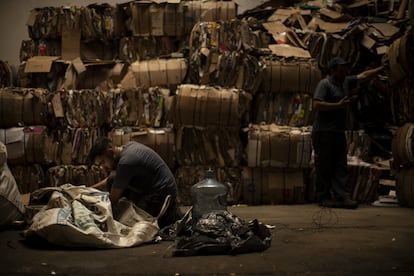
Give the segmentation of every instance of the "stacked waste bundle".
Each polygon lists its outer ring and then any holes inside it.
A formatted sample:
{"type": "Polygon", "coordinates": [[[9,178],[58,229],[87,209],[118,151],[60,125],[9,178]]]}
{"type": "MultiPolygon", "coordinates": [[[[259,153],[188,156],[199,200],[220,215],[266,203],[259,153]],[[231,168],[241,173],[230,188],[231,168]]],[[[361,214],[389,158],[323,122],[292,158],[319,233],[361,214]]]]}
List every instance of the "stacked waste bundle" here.
{"type": "Polygon", "coordinates": [[[251,53],[259,42],[250,29],[246,21],[230,18],[222,20],[210,21],[203,21],[195,24],[191,31],[189,39],[189,65],[188,74],[189,84],[183,84],[178,87],[174,98],[173,123],[176,130],[177,169],[175,173],[179,189],[179,197],[182,204],[192,204],[190,192],[192,185],[204,179],[206,169],[212,169],[215,173],[216,180],[228,186],[228,204],[234,204],[241,201],[241,167],[244,157],[244,153],[240,130],[249,120],[250,102],[260,83],[260,73],[263,69],[258,58],[251,53]]]}
{"type": "Polygon", "coordinates": [[[281,126],[274,124],[261,124],[263,125],[252,124],[246,130],[248,134],[248,140],[246,150],[247,162],[247,166],[243,168],[242,186],[243,196],[243,202],[256,205],[263,204],[295,204],[304,203],[307,198],[305,196],[309,185],[308,181],[311,164],[312,151],[311,134],[309,127],[300,127],[281,126]]]}
{"type": "MultiPolygon", "coordinates": [[[[27,22],[30,40],[22,41],[20,54],[21,60],[19,75],[19,83],[25,87],[41,87],[50,92],[45,101],[49,113],[47,145],[42,147],[48,160],[47,173],[51,174],[46,179],[61,179],[50,184],[55,184],[73,175],[72,171],[82,171],[82,167],[77,168],[71,166],[83,166],[86,162],[87,153],[97,136],[107,135],[107,131],[111,130],[110,135],[116,143],[124,143],[129,140],[137,140],[151,147],[161,155],[172,169],[176,167],[175,156],[175,131],[172,127],[169,117],[170,95],[174,94],[177,85],[183,82],[187,72],[187,61],[182,58],[171,58],[185,42],[194,24],[201,19],[216,20],[234,18],[236,5],[232,1],[216,2],[168,1],[164,3],[131,1],[120,5],[92,4],[85,7],[70,6],[37,8],[32,11],[27,22]]],[[[182,57],[184,53],[180,53],[175,56],[182,57]]]]}
{"type": "Polygon", "coordinates": [[[6,61],[0,60],[0,87],[9,87],[14,86],[17,81],[16,78],[16,69],[14,65],[10,64],[6,61]]]}
{"type": "Polygon", "coordinates": [[[239,203],[241,172],[240,167],[243,155],[243,148],[240,136],[240,130],[243,113],[247,110],[248,100],[247,92],[234,88],[225,88],[218,86],[214,86],[191,84],[182,84],[177,89],[174,99],[174,116],[173,122],[176,133],[176,146],[177,168],[175,174],[178,186],[179,201],[183,204],[192,204],[190,191],[192,185],[204,179],[206,169],[212,169],[215,173],[215,179],[228,186],[228,204],[239,203]]]}
{"type": "Polygon", "coordinates": [[[388,56],[390,73],[392,86],[396,89],[394,97],[396,103],[395,107],[400,111],[397,123],[398,127],[394,134],[392,142],[393,170],[395,170],[396,184],[396,192],[399,203],[403,206],[414,207],[414,187],[413,183],[414,169],[413,142],[412,135],[414,128],[414,116],[412,101],[412,93],[414,92],[413,73],[414,75],[413,58],[412,53],[414,45],[414,35],[413,31],[414,25],[414,5],[410,4],[410,12],[411,28],[406,31],[403,36],[393,42],[389,50],[388,56]]]}
{"type": "MultiPolygon", "coordinates": [[[[393,41],[389,48],[385,59],[387,60],[391,86],[393,87],[393,91],[392,100],[393,100],[392,111],[394,122],[397,128],[394,133],[392,141],[392,154],[393,158],[392,167],[396,180],[396,193],[399,204],[403,206],[414,207],[414,187],[413,183],[414,167],[414,160],[412,152],[413,141],[412,134],[414,127],[414,117],[412,97],[414,90],[413,86],[414,62],[413,55],[411,54],[414,49],[414,6],[412,1],[403,1],[404,5],[408,5],[408,10],[409,24],[405,24],[406,28],[403,30],[402,35],[393,41]]],[[[398,15],[403,16],[403,8],[398,15]]]]}
{"type": "Polygon", "coordinates": [[[187,47],[188,37],[194,25],[201,21],[207,21],[228,20],[236,17],[236,4],[232,1],[186,1],[168,0],[161,3],[156,3],[159,1],[133,1],[118,5],[124,10],[127,15],[127,29],[129,35],[120,39],[119,48],[119,55],[121,59],[132,61],[158,58],[159,57],[171,56],[172,53],[181,52],[187,47]]]}
{"type": "Polygon", "coordinates": [[[48,136],[47,129],[47,124],[49,115],[47,103],[47,99],[48,91],[43,89],[32,89],[12,87],[5,87],[0,89],[0,141],[6,146],[8,154],[8,163],[11,171],[16,178],[16,182],[21,193],[27,193],[44,185],[44,170],[41,165],[48,163],[45,150],[48,136]]]}
{"type": "Polygon", "coordinates": [[[44,186],[49,186],[48,175],[49,167],[58,166],[85,164],[89,150],[93,142],[102,131],[101,127],[105,119],[103,114],[105,107],[99,104],[100,97],[93,91],[60,91],[53,93],[41,88],[25,88],[7,87],[0,89],[0,103],[2,111],[0,115],[0,139],[6,146],[8,150],[8,162],[21,192],[27,193],[44,186]]]}
{"type": "Polygon", "coordinates": [[[107,129],[104,127],[107,121],[106,107],[103,95],[99,90],[87,89],[89,90],[71,90],[67,91],[63,90],[54,92],[50,104],[53,105],[53,114],[58,120],[58,124],[49,126],[47,144],[45,149],[49,162],[46,168],[45,180],[46,186],[55,186],[68,183],[76,185],[82,185],[91,186],[106,177],[101,169],[93,165],[86,168],[88,161],[88,155],[93,143],[97,137],[107,135],[107,129]],[[60,101],[55,100],[57,96],[60,101]]]}
{"type": "Polygon", "coordinates": [[[295,9],[285,9],[281,8],[276,10],[262,25],[271,36],[271,40],[269,46],[271,54],[262,57],[262,61],[265,65],[262,84],[259,89],[260,93],[257,94],[254,100],[255,103],[252,111],[253,123],[262,123],[294,126],[299,127],[311,124],[311,101],[313,92],[318,82],[321,78],[321,73],[316,60],[308,51],[308,47],[303,41],[307,36],[302,37],[294,31],[294,22],[299,22],[305,24],[306,15],[311,18],[309,13],[295,9]]]}
{"type": "Polygon", "coordinates": [[[183,82],[187,71],[187,63],[185,59],[181,58],[170,58],[168,59],[155,59],[136,61],[132,63],[121,83],[120,88],[112,89],[107,92],[108,111],[110,109],[110,126],[111,130],[109,135],[116,145],[121,145],[129,141],[136,141],[144,144],[155,150],[163,159],[172,170],[176,167],[175,154],[175,130],[172,125],[171,112],[172,99],[177,86],[183,82]]]}
{"type": "Polygon", "coordinates": [[[373,139],[366,133],[362,130],[357,131],[347,131],[346,134],[348,145],[348,167],[349,175],[347,183],[347,187],[350,192],[351,198],[361,203],[371,203],[378,199],[379,193],[379,187],[381,179],[388,176],[390,171],[389,162],[389,153],[386,153],[388,158],[384,158],[384,155],[375,151],[375,147],[384,150],[380,143],[373,139]]]}
{"type": "Polygon", "coordinates": [[[189,48],[189,78],[191,82],[197,84],[216,85],[227,88],[236,88],[244,90],[253,95],[257,92],[262,80],[261,76],[264,68],[264,66],[260,60],[261,52],[268,53],[267,42],[264,31],[259,29],[254,31],[247,20],[234,19],[226,21],[208,21],[195,24],[190,35],[189,48]]]}
{"type": "Polygon", "coordinates": [[[405,124],[398,128],[393,139],[392,146],[393,162],[393,166],[395,173],[396,181],[396,193],[399,204],[403,206],[414,207],[414,184],[413,180],[414,174],[414,163],[413,148],[414,142],[412,134],[414,129],[414,122],[406,122],[405,124]]]}
{"type": "Polygon", "coordinates": [[[125,35],[126,31],[126,27],[124,22],[126,16],[122,8],[118,5],[114,6],[107,4],[89,4],[91,5],[79,7],[75,6],[43,7],[36,8],[32,10],[27,22],[29,36],[32,40],[26,40],[22,42],[21,52],[20,57],[22,61],[34,56],[64,56],[61,58],[66,59],[68,47],[75,45],[82,49],[81,60],[111,60],[115,57],[117,40],[125,35]]]}
{"type": "Polygon", "coordinates": [[[251,124],[244,128],[247,141],[244,150],[247,166],[243,166],[242,177],[242,202],[249,204],[296,204],[305,202],[308,183],[312,149],[309,125],[311,121],[311,105],[312,93],[321,77],[317,62],[310,54],[298,34],[284,22],[287,21],[292,22],[293,18],[304,20],[299,9],[280,8],[275,10],[264,20],[249,20],[249,27],[254,32],[261,31],[266,39],[265,50],[260,48],[255,52],[262,67],[260,74],[260,84],[254,92],[250,116],[251,124]]]}

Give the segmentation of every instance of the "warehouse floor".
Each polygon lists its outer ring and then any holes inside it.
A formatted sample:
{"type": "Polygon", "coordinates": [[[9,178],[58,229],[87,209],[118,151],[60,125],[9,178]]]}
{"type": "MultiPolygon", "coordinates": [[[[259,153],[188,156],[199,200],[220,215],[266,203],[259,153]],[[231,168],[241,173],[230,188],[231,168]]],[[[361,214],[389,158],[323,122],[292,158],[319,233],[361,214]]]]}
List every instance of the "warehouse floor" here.
{"type": "Polygon", "coordinates": [[[275,227],[272,231],[272,244],[270,248],[261,253],[249,253],[235,256],[221,255],[185,257],[171,257],[172,241],[163,241],[157,244],[149,244],[127,249],[93,250],[70,249],[37,243],[27,243],[22,237],[19,230],[9,230],[0,232],[0,274],[5,275],[36,274],[45,275],[218,275],[373,275],[389,275],[393,272],[403,275],[414,275],[414,209],[398,207],[377,207],[369,205],[362,205],[357,210],[323,209],[314,204],[303,205],[251,206],[229,207],[231,212],[246,220],[255,219],[275,227]]]}

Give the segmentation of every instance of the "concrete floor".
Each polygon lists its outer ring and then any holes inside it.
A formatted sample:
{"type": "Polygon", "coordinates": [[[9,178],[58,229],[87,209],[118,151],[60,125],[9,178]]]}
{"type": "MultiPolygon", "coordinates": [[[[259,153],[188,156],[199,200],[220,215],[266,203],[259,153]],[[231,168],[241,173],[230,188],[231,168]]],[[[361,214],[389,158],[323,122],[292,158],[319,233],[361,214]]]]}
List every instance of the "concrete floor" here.
{"type": "Polygon", "coordinates": [[[246,220],[255,219],[276,226],[272,231],[272,246],[264,252],[243,254],[235,256],[223,255],[183,257],[170,257],[172,241],[163,241],[158,244],[148,244],[126,249],[94,250],[70,249],[35,243],[27,244],[18,230],[9,230],[0,232],[0,274],[7,275],[35,274],[40,275],[389,275],[393,274],[404,275],[414,275],[414,209],[395,207],[377,207],[366,205],[361,206],[357,210],[323,209],[314,204],[299,205],[232,207],[228,210],[246,220]]]}

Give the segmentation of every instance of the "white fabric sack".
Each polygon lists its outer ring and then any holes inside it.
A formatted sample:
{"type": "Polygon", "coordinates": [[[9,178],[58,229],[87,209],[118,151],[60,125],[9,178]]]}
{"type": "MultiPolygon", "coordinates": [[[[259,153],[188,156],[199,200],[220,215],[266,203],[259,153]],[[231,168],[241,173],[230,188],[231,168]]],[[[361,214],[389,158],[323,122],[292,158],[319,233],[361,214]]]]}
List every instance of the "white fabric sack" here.
{"type": "Polygon", "coordinates": [[[170,198],[167,198],[162,209],[158,217],[153,217],[143,210],[134,205],[131,201],[123,198],[117,204],[116,212],[118,220],[114,218],[108,192],[103,192],[94,188],[83,186],[76,186],[69,184],[65,184],[59,187],[49,187],[36,190],[31,196],[41,198],[42,194],[52,193],[47,205],[34,215],[30,226],[25,232],[26,237],[36,234],[52,243],[65,246],[78,247],[115,248],[133,247],[153,240],[159,230],[157,219],[163,214],[168,206],[170,198]]]}
{"type": "Polygon", "coordinates": [[[0,227],[6,227],[11,225],[14,221],[25,220],[23,215],[25,211],[24,205],[22,201],[21,195],[18,189],[15,179],[7,165],[7,150],[5,145],[0,141],[0,227]]]}

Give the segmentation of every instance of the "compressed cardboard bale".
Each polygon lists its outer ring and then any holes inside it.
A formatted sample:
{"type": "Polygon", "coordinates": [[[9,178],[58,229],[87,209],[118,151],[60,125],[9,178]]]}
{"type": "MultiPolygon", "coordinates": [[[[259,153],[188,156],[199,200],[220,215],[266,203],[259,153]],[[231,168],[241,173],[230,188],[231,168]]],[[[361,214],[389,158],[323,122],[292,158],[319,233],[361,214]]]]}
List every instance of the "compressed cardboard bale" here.
{"type": "Polygon", "coordinates": [[[112,131],[109,135],[115,145],[119,146],[123,145],[129,141],[135,141],[143,144],[151,148],[160,155],[160,156],[167,164],[171,168],[175,168],[175,133],[173,129],[169,128],[134,128],[125,127],[123,128],[117,128],[112,131]]]}
{"type": "Polygon", "coordinates": [[[315,60],[313,59],[295,59],[291,60],[283,59],[271,59],[267,58],[262,61],[266,64],[264,71],[262,86],[263,92],[282,93],[305,93],[312,94],[321,78],[321,73],[315,60]]]}
{"type": "Polygon", "coordinates": [[[271,124],[273,125],[252,125],[248,131],[247,158],[249,167],[267,167],[290,168],[308,168],[311,164],[311,157],[312,149],[311,132],[306,128],[284,127],[271,124]]]}
{"type": "Polygon", "coordinates": [[[105,104],[105,94],[99,89],[84,89],[80,90],[66,90],[54,92],[61,95],[61,99],[64,110],[64,120],[63,125],[76,128],[100,127],[107,122],[107,108],[105,104]]]}
{"type": "Polygon", "coordinates": [[[24,88],[7,87],[3,88],[0,88],[0,128],[6,128],[24,125],[47,125],[48,119],[48,109],[47,104],[48,90],[40,88],[24,88]]]}
{"type": "Polygon", "coordinates": [[[236,4],[232,1],[182,1],[183,8],[184,12],[184,34],[189,34],[194,26],[197,22],[208,21],[226,21],[234,19],[237,17],[237,8],[236,4]]]}
{"type": "Polygon", "coordinates": [[[51,136],[47,141],[48,146],[45,150],[47,155],[48,160],[51,160],[53,164],[62,165],[76,165],[85,164],[88,162],[87,158],[92,145],[97,137],[108,135],[104,129],[91,127],[89,128],[71,128],[69,127],[63,130],[57,129],[51,130],[51,136]]]}
{"type": "Polygon", "coordinates": [[[15,127],[4,129],[0,129],[0,141],[5,144],[8,152],[8,163],[12,165],[21,165],[35,163],[46,164],[50,161],[46,157],[46,138],[48,135],[46,126],[31,126],[29,127],[15,127]]]}
{"type": "Polygon", "coordinates": [[[122,88],[112,89],[107,93],[106,100],[107,98],[109,108],[111,125],[119,127],[126,126],[153,127],[165,127],[167,124],[171,98],[169,89],[157,87],[150,87],[148,88],[142,87],[124,89],[122,88]]]}
{"type": "Polygon", "coordinates": [[[38,40],[24,40],[21,42],[19,58],[20,58],[20,62],[26,61],[30,58],[36,56],[61,56],[61,41],[58,39],[51,39],[45,40],[40,39],[38,40]]]}
{"type": "Polygon", "coordinates": [[[107,176],[105,171],[99,167],[94,165],[90,166],[82,165],[61,165],[57,166],[50,167],[47,171],[48,186],[58,187],[64,184],[80,185],[91,186],[97,183],[102,180],[107,176]]]}
{"type": "Polygon", "coordinates": [[[132,63],[130,68],[132,72],[135,77],[137,86],[145,87],[177,85],[183,82],[186,75],[187,69],[187,64],[184,58],[176,58],[172,59],[158,59],[143,61],[139,61],[132,63]]]}
{"type": "Polygon", "coordinates": [[[112,61],[117,58],[117,54],[118,48],[117,50],[116,44],[110,41],[93,40],[87,41],[81,40],[77,54],[73,54],[71,60],[79,56],[83,61],[95,62],[108,61],[112,61]]]}
{"type": "Polygon", "coordinates": [[[236,18],[236,4],[232,1],[217,1],[212,2],[196,1],[166,1],[167,3],[160,4],[148,2],[139,2],[135,1],[123,6],[129,13],[128,28],[134,36],[163,36],[163,35],[180,37],[189,35],[193,27],[197,22],[204,21],[209,21],[230,20],[236,18]]]}
{"type": "Polygon", "coordinates": [[[413,167],[410,167],[406,168],[401,168],[396,175],[397,182],[396,183],[396,193],[398,201],[401,206],[414,207],[414,183],[412,180],[414,176],[414,169],[413,167]]]}
{"type": "Polygon", "coordinates": [[[263,66],[258,57],[249,53],[258,49],[259,44],[256,40],[256,34],[250,29],[246,20],[233,20],[231,21],[209,22],[203,22],[197,23],[191,31],[190,39],[190,55],[189,78],[193,84],[212,84],[227,88],[232,87],[242,89],[250,93],[254,94],[260,85],[263,66]]]}
{"type": "Polygon", "coordinates": [[[171,111],[174,113],[174,125],[181,126],[214,126],[233,127],[240,126],[242,117],[244,116],[247,109],[248,102],[245,97],[247,93],[237,89],[227,89],[219,87],[194,85],[190,84],[183,84],[178,87],[174,101],[174,110],[171,111]]]}
{"type": "Polygon", "coordinates": [[[255,99],[252,105],[252,115],[251,122],[255,124],[274,124],[297,127],[306,126],[311,125],[312,105],[312,99],[311,95],[303,93],[302,94],[286,93],[261,93],[256,95],[255,94],[255,99]]]}
{"type": "Polygon", "coordinates": [[[178,164],[182,166],[195,165],[208,165],[216,167],[234,167],[239,166],[242,160],[243,152],[238,128],[210,127],[182,127],[177,129],[176,134],[176,154],[178,164]]]}
{"type": "Polygon", "coordinates": [[[156,59],[161,56],[168,56],[178,51],[179,49],[174,37],[166,36],[151,36],[147,37],[124,37],[119,40],[119,44],[118,55],[119,59],[128,61],[132,63],[138,60],[156,59]]]}
{"type": "Polygon", "coordinates": [[[305,202],[306,180],[308,174],[308,170],[302,169],[276,168],[255,168],[243,167],[242,174],[242,193],[241,202],[247,204],[253,205],[272,204],[300,204],[305,202]]]}
{"type": "Polygon", "coordinates": [[[356,201],[362,203],[371,203],[378,199],[378,193],[379,181],[384,170],[372,164],[361,162],[358,164],[353,164],[348,161],[348,167],[349,175],[347,183],[347,188],[350,193],[351,198],[356,201]]]}
{"type": "Polygon", "coordinates": [[[47,186],[47,183],[44,168],[39,164],[30,164],[26,165],[11,165],[9,166],[12,173],[15,178],[18,187],[21,194],[25,194],[30,193],[40,188],[47,186]]]}
{"type": "Polygon", "coordinates": [[[414,144],[414,140],[412,135],[414,130],[414,124],[409,122],[398,128],[392,140],[392,153],[394,161],[396,166],[410,166],[414,165],[414,156],[413,152],[414,144]]]}

